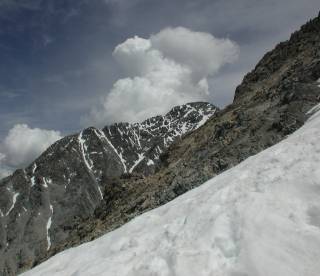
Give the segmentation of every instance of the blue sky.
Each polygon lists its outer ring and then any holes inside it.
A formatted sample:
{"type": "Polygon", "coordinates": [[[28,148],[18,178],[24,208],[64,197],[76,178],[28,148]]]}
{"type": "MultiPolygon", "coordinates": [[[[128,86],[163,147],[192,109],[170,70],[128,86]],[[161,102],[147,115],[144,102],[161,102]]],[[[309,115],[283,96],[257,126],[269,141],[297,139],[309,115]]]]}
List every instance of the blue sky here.
{"type": "Polygon", "coordinates": [[[197,1],[167,0],[160,1],[150,0],[27,0],[0,0],[0,139],[4,139],[11,128],[16,124],[27,124],[31,127],[59,130],[63,135],[77,131],[84,126],[81,118],[91,110],[112,87],[113,83],[123,76],[123,72],[112,56],[112,52],[118,44],[135,35],[146,38],[167,27],[176,27],[180,26],[196,31],[206,32],[218,37],[231,39],[239,45],[240,51],[238,60],[221,68],[214,76],[209,78],[210,101],[222,107],[231,102],[235,87],[267,50],[271,50],[275,44],[289,37],[290,33],[319,12],[320,4],[318,0],[293,0],[289,1],[259,0],[201,0],[197,1]]]}

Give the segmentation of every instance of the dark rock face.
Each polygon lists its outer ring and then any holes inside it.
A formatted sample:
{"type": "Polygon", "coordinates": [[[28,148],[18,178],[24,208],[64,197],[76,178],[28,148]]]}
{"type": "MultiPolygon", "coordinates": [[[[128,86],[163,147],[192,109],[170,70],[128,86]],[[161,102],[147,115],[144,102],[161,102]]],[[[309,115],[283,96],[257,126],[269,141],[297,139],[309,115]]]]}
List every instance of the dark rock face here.
{"type": "Polygon", "coordinates": [[[195,131],[184,136],[181,140],[174,142],[161,157],[158,166],[157,172],[146,177],[139,175],[132,175],[127,178],[118,178],[110,179],[109,185],[105,185],[104,198],[94,212],[94,217],[78,222],[65,247],[69,247],[93,239],[106,232],[112,230],[138,215],[146,211],[159,206],[169,201],[251,156],[277,143],[297,129],[307,120],[309,110],[320,102],[320,16],[303,26],[300,31],[294,33],[289,41],[281,43],[272,51],[266,54],[251,73],[247,75],[241,85],[237,88],[233,104],[218,112],[202,127],[195,131]]]}
{"type": "Polygon", "coordinates": [[[24,170],[18,170],[11,176],[0,181],[0,275],[14,275],[19,271],[32,267],[49,256],[57,252],[66,245],[79,222],[92,218],[96,209],[104,199],[104,192],[112,178],[129,178],[131,173],[147,175],[154,173],[160,163],[160,155],[176,140],[199,127],[215,114],[217,108],[210,104],[199,102],[175,107],[168,114],[151,118],[141,123],[132,124],[122,123],[106,127],[102,130],[91,127],[84,130],[78,134],[65,137],[51,146],[36,160],[24,170]]]}

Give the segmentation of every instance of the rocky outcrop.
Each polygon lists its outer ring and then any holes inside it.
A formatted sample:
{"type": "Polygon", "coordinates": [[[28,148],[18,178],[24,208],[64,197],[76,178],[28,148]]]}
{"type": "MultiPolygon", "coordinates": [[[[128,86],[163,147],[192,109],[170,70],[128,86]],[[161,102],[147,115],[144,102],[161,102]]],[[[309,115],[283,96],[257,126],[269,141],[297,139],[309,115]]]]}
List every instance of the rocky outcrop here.
{"type": "Polygon", "coordinates": [[[288,41],[279,44],[275,49],[264,56],[253,71],[246,75],[242,83],[237,87],[233,104],[221,111],[204,126],[196,132],[186,136],[182,141],[173,145],[168,152],[163,168],[165,177],[170,189],[181,186],[195,186],[226,169],[231,167],[252,155],[278,142],[301,126],[308,117],[307,111],[320,101],[320,89],[318,81],[320,77],[320,18],[319,16],[302,27],[300,31],[295,32],[288,41]]]}
{"type": "Polygon", "coordinates": [[[22,170],[18,170],[11,176],[0,181],[0,275],[15,275],[17,271],[29,268],[56,252],[70,240],[70,236],[78,222],[93,218],[94,212],[104,198],[104,191],[111,178],[128,177],[131,173],[147,175],[153,173],[160,162],[159,155],[176,140],[199,127],[215,114],[217,108],[210,104],[200,102],[174,107],[166,116],[157,116],[137,124],[120,123],[100,129],[90,127],[77,134],[65,137],[51,146],[36,160],[28,167],[22,170]]]}

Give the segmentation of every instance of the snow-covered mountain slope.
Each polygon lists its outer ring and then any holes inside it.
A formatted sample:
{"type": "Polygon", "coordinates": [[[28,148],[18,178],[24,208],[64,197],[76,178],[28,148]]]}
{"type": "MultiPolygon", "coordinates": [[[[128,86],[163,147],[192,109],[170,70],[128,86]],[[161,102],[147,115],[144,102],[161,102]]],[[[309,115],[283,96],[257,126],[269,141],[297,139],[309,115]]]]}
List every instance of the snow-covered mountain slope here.
{"type": "Polygon", "coordinates": [[[120,158],[126,173],[139,172],[145,175],[153,173],[156,165],[162,152],[167,148],[178,138],[192,131],[197,129],[205,123],[210,118],[215,114],[217,108],[211,104],[202,102],[196,102],[174,107],[167,115],[153,117],[142,122],[133,124],[125,123],[118,123],[104,128],[100,133],[107,138],[114,147],[120,158]]]}
{"type": "Polygon", "coordinates": [[[92,217],[96,208],[102,200],[105,187],[110,184],[110,178],[120,177],[126,173],[139,173],[144,175],[151,174],[155,170],[161,154],[176,140],[186,134],[198,128],[214,115],[217,108],[208,103],[196,102],[175,107],[165,115],[153,117],[141,123],[130,124],[126,123],[119,123],[100,129],[92,127],[86,129],[77,134],[65,137],[52,145],[38,158],[25,169],[16,171],[12,176],[0,180],[0,275],[15,275],[19,269],[30,268],[44,259],[68,246],[70,236],[77,228],[78,222],[92,217]]]}
{"type": "Polygon", "coordinates": [[[317,111],[304,126],[284,141],[248,159],[237,166],[208,181],[203,185],[183,195],[159,208],[143,214],[122,227],[92,242],[64,251],[23,275],[27,276],[74,275],[112,275],[131,276],[156,275],[167,276],[172,275],[257,276],[261,275],[276,276],[317,276],[320,272],[320,142],[320,112],[317,111]]]}

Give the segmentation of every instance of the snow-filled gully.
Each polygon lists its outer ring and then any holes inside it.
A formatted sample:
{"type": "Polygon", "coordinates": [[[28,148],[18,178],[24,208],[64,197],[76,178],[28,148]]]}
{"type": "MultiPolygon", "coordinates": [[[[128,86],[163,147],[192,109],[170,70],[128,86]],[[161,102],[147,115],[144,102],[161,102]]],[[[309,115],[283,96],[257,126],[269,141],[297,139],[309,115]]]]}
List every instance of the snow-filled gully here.
{"type": "MultiPolygon", "coordinates": [[[[82,157],[82,158],[89,173],[94,177],[93,168],[93,163],[91,159],[89,158],[89,154],[87,159],[87,147],[85,143],[86,142],[84,138],[83,137],[83,132],[80,132],[79,136],[78,137],[79,144],[82,157]]],[[[98,182],[95,180],[100,197],[103,199],[103,194],[100,187],[98,182]]]]}
{"type": "Polygon", "coordinates": [[[119,158],[123,166],[125,174],[127,171],[127,169],[126,162],[123,157],[121,153],[118,152],[116,148],[115,148],[111,142],[106,136],[102,130],[98,129],[94,129],[94,131],[97,137],[101,140],[103,140],[107,142],[119,158]]]}
{"type": "Polygon", "coordinates": [[[47,251],[50,250],[51,246],[50,232],[50,229],[52,224],[53,208],[53,207],[50,203],[50,215],[47,222],[46,226],[47,240],[47,251]]]}

